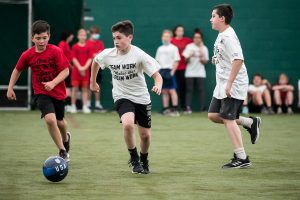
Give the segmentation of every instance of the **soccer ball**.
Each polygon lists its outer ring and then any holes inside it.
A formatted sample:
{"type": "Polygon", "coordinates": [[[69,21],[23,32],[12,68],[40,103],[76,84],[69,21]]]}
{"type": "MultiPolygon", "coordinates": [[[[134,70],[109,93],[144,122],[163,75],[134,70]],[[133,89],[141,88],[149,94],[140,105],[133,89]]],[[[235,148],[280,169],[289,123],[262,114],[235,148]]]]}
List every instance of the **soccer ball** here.
{"type": "Polygon", "coordinates": [[[54,182],[58,182],[62,180],[67,176],[68,172],[68,163],[62,158],[58,156],[51,156],[44,162],[43,169],[43,173],[47,180],[54,182]]]}

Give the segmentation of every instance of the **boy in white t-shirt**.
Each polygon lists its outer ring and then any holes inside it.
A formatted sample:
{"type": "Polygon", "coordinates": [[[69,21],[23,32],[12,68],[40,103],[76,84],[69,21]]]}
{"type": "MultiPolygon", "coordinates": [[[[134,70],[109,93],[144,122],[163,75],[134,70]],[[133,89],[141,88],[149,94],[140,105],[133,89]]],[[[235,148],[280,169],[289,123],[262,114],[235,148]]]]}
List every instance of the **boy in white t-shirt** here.
{"type": "Polygon", "coordinates": [[[240,129],[238,125],[243,125],[249,132],[251,136],[251,141],[253,144],[259,139],[259,128],[261,120],[259,117],[249,118],[239,116],[239,115],[243,102],[247,95],[248,85],[248,76],[244,61],[244,60],[240,43],[233,29],[230,25],[231,20],[233,16],[233,12],[231,6],[227,4],[221,4],[214,7],[212,11],[212,16],[210,20],[213,29],[218,31],[219,33],[214,45],[214,54],[212,61],[216,66],[216,85],[208,112],[208,117],[212,122],[224,124],[232,144],[233,145],[234,157],[230,163],[225,164],[222,168],[245,168],[251,166],[251,162],[245,152],[240,129]]]}
{"type": "Polygon", "coordinates": [[[172,36],[172,32],[169,30],[164,30],[162,34],[162,44],[157,50],[155,58],[161,66],[160,71],[159,71],[163,79],[162,92],[163,110],[162,114],[169,116],[179,116],[179,113],[177,109],[178,105],[178,98],[176,90],[176,82],[175,77],[174,75],[178,65],[180,58],[179,52],[177,47],[174,45],[170,43],[172,36]],[[169,106],[170,97],[171,97],[172,107],[169,106]]]}
{"type": "Polygon", "coordinates": [[[100,67],[103,69],[108,68],[111,70],[113,86],[112,91],[116,109],[122,122],[124,137],[127,147],[131,157],[129,161],[132,167],[132,173],[140,173],[149,174],[148,156],[148,151],[151,139],[151,102],[144,75],[144,73],[153,78],[155,83],[151,91],[159,95],[161,94],[162,78],[158,71],[160,67],[156,60],[137,47],[131,44],[133,37],[133,25],[131,21],[127,20],[125,21],[121,21],[112,26],[112,35],[114,42],[115,48],[109,48],[104,50],[95,57],[92,64],[90,85],[90,89],[95,92],[99,92],[100,88],[96,81],[96,77],[100,67]],[[137,124],[140,137],[140,145],[141,149],[140,154],[140,158],[137,152],[135,141],[134,128],[135,123],[137,124]]]}

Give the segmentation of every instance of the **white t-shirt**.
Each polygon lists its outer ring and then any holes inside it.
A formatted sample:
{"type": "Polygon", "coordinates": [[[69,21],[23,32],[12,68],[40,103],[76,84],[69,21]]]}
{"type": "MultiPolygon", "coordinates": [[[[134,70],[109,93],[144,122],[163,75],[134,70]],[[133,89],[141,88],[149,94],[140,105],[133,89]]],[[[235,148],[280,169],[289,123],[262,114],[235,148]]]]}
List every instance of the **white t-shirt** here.
{"type": "Polygon", "coordinates": [[[206,46],[200,47],[202,48],[198,47],[195,43],[191,43],[187,45],[183,52],[183,56],[186,58],[189,58],[189,63],[188,61],[187,66],[185,72],[185,77],[200,77],[205,78],[206,76],[205,66],[200,62],[200,56],[202,56],[205,58],[203,59],[209,60],[209,55],[208,50],[206,46]],[[194,55],[190,57],[191,54],[193,54],[194,55]]]}
{"type": "Polygon", "coordinates": [[[174,65],[175,62],[180,60],[180,57],[178,49],[175,45],[171,44],[167,44],[169,45],[163,45],[158,48],[156,54],[155,59],[157,60],[161,67],[161,69],[172,69],[174,65]]]}
{"type": "Polygon", "coordinates": [[[113,86],[112,92],[114,101],[115,102],[120,99],[124,98],[129,100],[135,103],[144,104],[148,104],[151,102],[150,97],[144,76],[144,72],[151,77],[154,73],[158,71],[160,67],[156,60],[143,51],[139,48],[131,44],[131,47],[128,53],[124,55],[117,55],[117,48],[109,48],[104,50],[95,57],[94,61],[103,69],[106,67],[111,70],[113,86]]]}
{"type": "MultiPolygon", "coordinates": [[[[236,59],[244,60],[241,46],[238,38],[235,32],[231,26],[223,32],[219,34],[215,42],[214,47],[214,54],[216,66],[216,85],[213,96],[218,99],[223,99],[227,97],[225,91],[226,86],[232,67],[232,62],[236,59]]],[[[232,98],[243,100],[246,98],[247,94],[249,81],[247,72],[245,64],[243,63],[241,68],[234,81],[232,85],[231,92],[232,98]]]]}
{"type": "Polygon", "coordinates": [[[252,84],[250,84],[248,90],[250,92],[258,92],[263,93],[266,88],[267,90],[267,86],[265,85],[256,86],[252,84]]]}

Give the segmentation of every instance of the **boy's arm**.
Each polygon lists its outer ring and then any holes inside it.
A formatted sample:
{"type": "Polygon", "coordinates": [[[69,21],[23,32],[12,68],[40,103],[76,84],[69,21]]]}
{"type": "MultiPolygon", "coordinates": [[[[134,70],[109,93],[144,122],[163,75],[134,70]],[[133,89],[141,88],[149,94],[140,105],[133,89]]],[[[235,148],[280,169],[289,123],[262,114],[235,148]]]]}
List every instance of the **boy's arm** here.
{"type": "Polygon", "coordinates": [[[52,81],[46,82],[42,82],[42,83],[44,86],[45,90],[50,91],[57,85],[66,79],[69,74],[69,68],[66,68],[60,72],[52,81]]]}
{"type": "Polygon", "coordinates": [[[179,64],[179,61],[175,61],[173,65],[173,67],[170,73],[171,73],[172,77],[174,75],[179,64]]]}
{"type": "Polygon", "coordinates": [[[100,90],[100,88],[96,81],[96,78],[100,67],[94,60],[92,63],[91,69],[90,84],[90,90],[94,92],[99,92],[100,90]]]}
{"type": "Polygon", "coordinates": [[[9,83],[8,89],[7,92],[7,96],[8,100],[16,100],[16,96],[14,92],[13,87],[14,87],[22,72],[23,71],[19,71],[15,68],[12,73],[11,76],[9,83]]]}
{"type": "Polygon", "coordinates": [[[236,78],[236,77],[242,66],[243,62],[243,60],[237,59],[235,59],[232,63],[232,67],[229,78],[227,82],[225,90],[227,97],[231,97],[230,91],[231,91],[232,84],[236,78]]]}
{"type": "Polygon", "coordinates": [[[152,75],[152,77],[154,80],[154,85],[152,89],[152,92],[157,93],[155,94],[160,95],[161,93],[162,84],[163,80],[161,76],[158,71],[156,72],[152,75]]]}

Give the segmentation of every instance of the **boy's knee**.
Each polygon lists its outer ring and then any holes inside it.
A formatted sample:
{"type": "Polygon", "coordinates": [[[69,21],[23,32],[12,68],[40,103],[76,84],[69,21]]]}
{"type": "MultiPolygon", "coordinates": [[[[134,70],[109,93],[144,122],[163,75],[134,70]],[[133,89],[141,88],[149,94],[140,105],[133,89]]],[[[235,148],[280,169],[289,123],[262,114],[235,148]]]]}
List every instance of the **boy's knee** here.
{"type": "Polygon", "coordinates": [[[140,134],[141,139],[145,141],[146,140],[150,140],[151,136],[150,132],[142,132],[144,133],[140,134]]]}
{"type": "Polygon", "coordinates": [[[53,125],[57,123],[55,116],[54,116],[51,114],[47,114],[46,116],[45,114],[44,120],[45,118],[45,122],[49,125],[53,125]]]}
{"type": "Polygon", "coordinates": [[[122,122],[123,128],[125,130],[133,130],[134,128],[134,123],[132,122],[122,122]]]}
{"type": "Polygon", "coordinates": [[[214,122],[216,122],[218,115],[219,114],[213,113],[208,113],[208,119],[214,122]]]}

